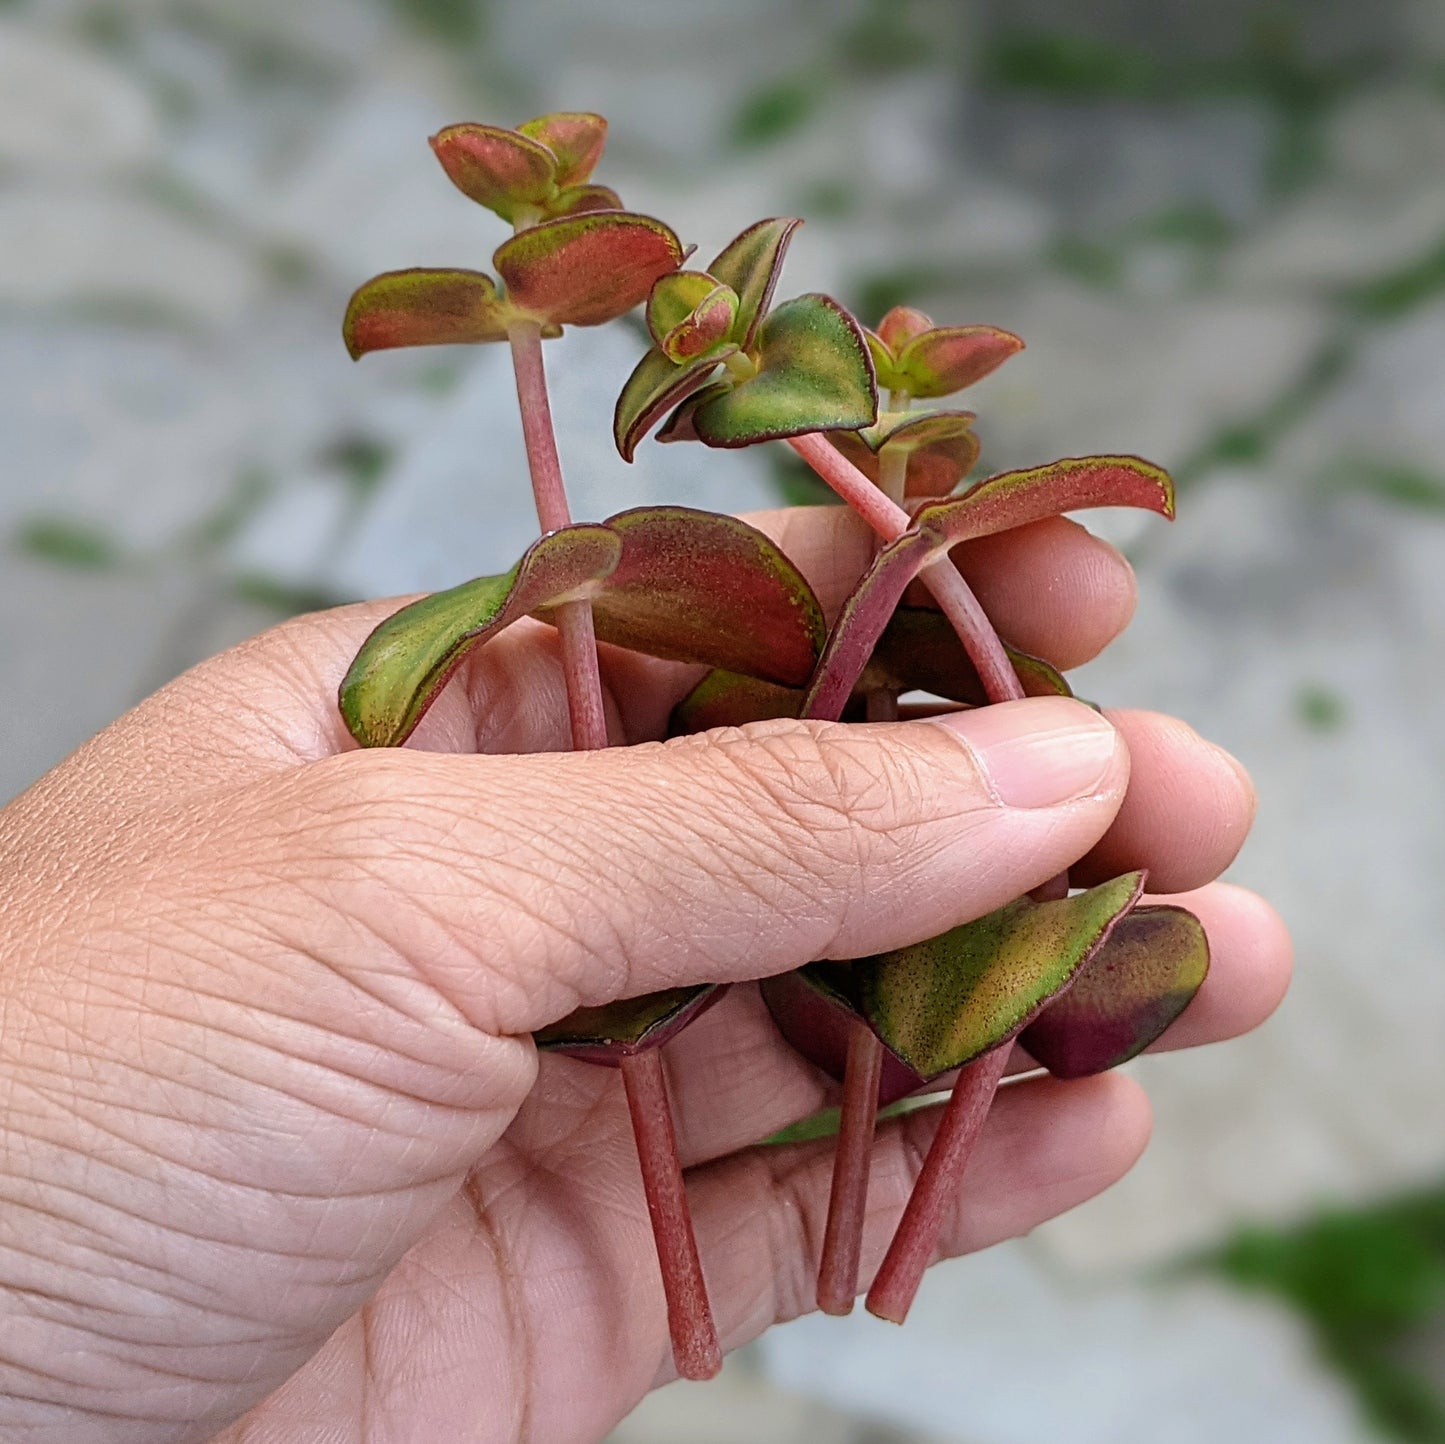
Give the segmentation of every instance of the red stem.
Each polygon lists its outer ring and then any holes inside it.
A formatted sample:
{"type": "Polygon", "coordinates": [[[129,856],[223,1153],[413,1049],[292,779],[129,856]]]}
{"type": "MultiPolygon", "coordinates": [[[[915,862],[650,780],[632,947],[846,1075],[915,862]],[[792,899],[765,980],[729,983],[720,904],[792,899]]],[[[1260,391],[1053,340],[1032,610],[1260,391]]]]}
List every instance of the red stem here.
{"type": "Polygon", "coordinates": [[[866,1299],[866,1308],[878,1317],[901,1324],[906,1317],[924,1273],[935,1253],[946,1209],[957,1196],[957,1185],[980,1133],[1012,1049],[1005,1043],[966,1066],[960,1073],[894,1237],[866,1299]]]}
{"type": "MultiPolygon", "coordinates": [[[[508,329],[524,438],[539,523],[544,534],[572,524],[552,422],[543,358],[539,323],[519,320],[508,329]]],[[[584,600],[561,604],[554,610],[563,655],[573,750],[589,750],[607,746],[607,729],[590,602],[584,600]]]]}
{"type": "Polygon", "coordinates": [[[851,1313],[858,1290],[861,1245],[884,1052],[882,1043],[864,1021],[855,1018],[850,1027],[839,1131],[834,1153],[831,1192],[817,1286],[817,1302],[821,1311],[835,1316],[851,1313]]]}
{"type": "MultiPolygon", "coordinates": [[[[956,1192],[1012,1049],[1004,1043],[961,1072],[919,1178],[866,1302],[871,1313],[902,1323],[935,1250],[945,1207],[956,1192]]],[[[972,590],[944,552],[919,574],[956,630],[991,702],[1018,700],[1026,695],[1002,644],[972,590]]],[[[912,522],[908,512],[887,497],[821,436],[814,434],[791,439],[789,444],[886,542],[898,538],[912,522]]],[[[1034,895],[1040,900],[1068,895],[1067,871],[1042,886],[1034,895]]],[[[845,1193],[848,1206],[858,1209],[858,1229],[861,1234],[861,1204],[845,1193]]],[[[840,1163],[835,1162],[834,1191],[838,1195],[840,1163]]],[[[830,1298],[836,1294],[836,1280],[828,1279],[830,1298]]],[[[820,1275],[820,1307],[825,1283],[820,1275]]],[[[845,1074],[845,1111],[849,1084],[845,1074]]]]}
{"type": "MultiPolygon", "coordinates": [[[[721,1357],[689,1211],[658,1049],[623,1059],[621,1068],[663,1280],[676,1366],[681,1377],[710,1378],[721,1368],[721,1357]]],[[[518,320],[508,330],[525,443],[539,523],[544,534],[568,526],[571,520],[551,416],[538,323],[518,320]]],[[[608,737],[591,605],[584,600],[557,606],[555,613],[562,653],[573,748],[578,751],[607,747],[608,737]]]]}
{"type": "MultiPolygon", "coordinates": [[[[841,1101],[839,1132],[834,1152],[830,1198],[817,1282],[818,1309],[833,1316],[851,1313],[857,1295],[862,1240],[884,1051],[882,1043],[866,1023],[856,1018],[850,1027],[841,1101]]],[[[897,721],[898,712],[897,694],[890,691],[869,692],[866,703],[868,721],[897,721]]]]}
{"type": "MultiPolygon", "coordinates": [[[[1025,694],[1001,643],[971,589],[944,552],[926,566],[919,576],[954,627],[983,684],[990,701],[1018,700],[1025,694]]],[[[788,439],[789,446],[887,543],[905,533],[911,522],[908,512],[891,500],[821,435],[813,433],[788,439]]]]}
{"type": "Polygon", "coordinates": [[[642,1172],[645,1193],[666,1294],[669,1328],[675,1364],[680,1377],[697,1380],[713,1378],[720,1370],[722,1359],[691,1222],[659,1048],[623,1057],[621,1070],[642,1172]]]}

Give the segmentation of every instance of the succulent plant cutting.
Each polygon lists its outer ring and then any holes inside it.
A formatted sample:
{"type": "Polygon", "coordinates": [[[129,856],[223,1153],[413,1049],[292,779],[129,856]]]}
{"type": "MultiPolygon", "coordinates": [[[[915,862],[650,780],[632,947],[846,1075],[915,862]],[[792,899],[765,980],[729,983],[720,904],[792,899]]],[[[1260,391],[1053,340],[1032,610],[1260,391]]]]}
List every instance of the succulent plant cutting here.
{"type": "MultiPolygon", "coordinates": [[[[867,331],[833,298],[813,293],[774,303],[774,289],[799,220],[773,217],[749,226],[700,269],[667,224],[626,211],[616,193],[590,180],[607,136],[600,116],[556,113],[517,126],[451,125],[431,140],[438,161],[459,190],[513,227],[491,257],[494,275],[463,269],[403,270],[362,284],[347,309],[343,334],[353,357],[394,347],[507,341],[511,351],[540,536],[506,574],[472,579],[399,609],[367,638],[340,687],[340,711],[361,746],[402,746],[466,655],[524,616],[553,624],[561,640],[574,748],[607,746],[596,641],[708,669],[671,718],[674,735],[784,716],[829,721],[896,718],[900,694],[920,691],[965,707],[1070,689],[1056,669],[1000,640],[950,553],[959,543],[1092,506],[1135,506],[1173,517],[1173,487],[1162,470],[1130,456],[1077,457],[969,482],[981,451],[972,411],[913,406],[954,396],[1021,350],[1020,338],[992,326],[940,326],[916,309],[897,307],[867,331]],[[603,324],[643,303],[652,344],[622,385],[613,422],[616,447],[628,461],[647,435],[729,449],[783,440],[851,507],[876,537],[874,559],[830,623],[802,574],[772,540],[740,520],[679,505],[630,509],[600,522],[572,523],[551,421],[541,343],[570,327],[603,324]]],[[[984,917],[879,957],[817,961],[762,984],[764,996],[786,1041],[842,1084],[842,1116],[818,1294],[823,1309],[846,1313],[856,1297],[869,1159],[878,1107],[957,1071],[925,1168],[867,1301],[873,1312],[902,1322],[1015,1044],[1058,1077],[1079,1077],[1124,1063],[1159,1036],[1195,995],[1209,963],[1202,927],[1183,909],[1142,903],[1145,877],[1136,871],[1080,892],[1065,877],[984,917]]],[[[687,1205],[660,1052],[722,993],[700,985],[580,1010],[535,1034],[537,1047],[620,1070],[658,1252],[677,1372],[698,1379],[716,1373],[721,1357],[687,1205]]]]}

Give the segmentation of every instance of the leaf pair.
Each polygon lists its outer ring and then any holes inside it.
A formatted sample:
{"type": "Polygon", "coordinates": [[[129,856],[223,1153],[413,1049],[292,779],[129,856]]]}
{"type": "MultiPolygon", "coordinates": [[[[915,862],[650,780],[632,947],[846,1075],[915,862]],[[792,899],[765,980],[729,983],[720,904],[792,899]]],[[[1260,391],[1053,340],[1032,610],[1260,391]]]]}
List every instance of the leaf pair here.
{"type": "Polygon", "coordinates": [[[402,347],[503,341],[517,322],[536,323],[545,336],[556,337],[564,325],[597,326],[640,304],[658,278],[675,269],[685,253],[672,229],[652,218],[619,211],[599,211],[545,222],[512,236],[493,253],[493,264],[504,285],[500,289],[489,275],[471,270],[418,268],[386,273],[365,282],[350,299],[342,332],[353,360],[373,351],[402,347]]]}
{"type": "Polygon", "coordinates": [[[548,618],[553,608],[568,601],[590,598],[598,639],[660,657],[718,667],[795,688],[812,674],[827,629],[815,595],[799,572],[770,539],[737,519],[681,507],[648,507],[624,512],[600,524],[579,524],[543,536],[504,575],[479,578],[412,603],[382,622],[364,642],[340,687],[341,712],[352,734],[362,746],[396,746],[405,741],[467,654],[525,615],[548,618]]]}
{"type": "Polygon", "coordinates": [[[1208,972],[1208,947],[1201,923],[1184,909],[1168,906],[1136,907],[1144,875],[1135,872],[1069,898],[1039,904],[1026,897],[931,940],[849,964],[819,964],[763,982],[763,994],[782,1033],[799,1052],[839,1080],[845,1069],[848,1029],[861,1017],[886,1047],[880,1107],[1015,1039],[1056,1076],[1077,1077],[1107,1070],[1135,1056],[1159,1037],[1189,1003],[1208,972]]]}
{"type": "Polygon", "coordinates": [[[876,331],[865,330],[880,389],[917,399],[932,399],[952,394],[982,379],[1023,348],[1024,342],[1013,333],[991,326],[937,327],[924,312],[900,305],[884,316],[876,331]]]}
{"type": "Polygon", "coordinates": [[[620,197],[606,186],[587,184],[606,143],[607,121],[592,113],[553,113],[532,119],[513,129],[470,123],[448,126],[430,139],[431,147],[449,177],[464,194],[512,224],[530,224],[543,219],[604,209],[621,210],[620,197]]]}
{"type": "Polygon", "coordinates": [[[648,303],[648,324],[654,343],[625,383],[614,414],[614,437],[620,454],[630,462],[641,439],[670,411],[674,412],[659,440],[700,440],[711,446],[730,448],[820,430],[857,429],[874,422],[878,397],[862,329],[836,301],[811,293],[768,309],[786,249],[800,221],[778,217],[756,223],[726,246],[705,271],[682,271],[659,280],[648,303]]]}

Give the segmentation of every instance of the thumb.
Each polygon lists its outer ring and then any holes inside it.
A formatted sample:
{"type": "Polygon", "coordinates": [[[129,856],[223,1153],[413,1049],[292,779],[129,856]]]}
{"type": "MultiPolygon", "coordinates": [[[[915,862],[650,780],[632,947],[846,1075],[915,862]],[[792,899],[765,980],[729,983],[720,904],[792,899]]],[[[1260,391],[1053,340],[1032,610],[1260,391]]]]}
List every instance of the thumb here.
{"type": "Polygon", "coordinates": [[[595,753],[484,757],[401,751],[352,752],[301,770],[285,786],[306,791],[302,812],[321,824],[285,834],[302,852],[310,895],[415,969],[473,1024],[500,1035],[531,1031],[580,1007],[678,985],[763,977],[819,958],[860,956],[928,937],[994,909],[1066,868],[1099,840],[1120,804],[1129,771],[1125,749],[1108,721],[1076,701],[1044,697],[918,722],[860,725],[775,722],[595,753]]]}

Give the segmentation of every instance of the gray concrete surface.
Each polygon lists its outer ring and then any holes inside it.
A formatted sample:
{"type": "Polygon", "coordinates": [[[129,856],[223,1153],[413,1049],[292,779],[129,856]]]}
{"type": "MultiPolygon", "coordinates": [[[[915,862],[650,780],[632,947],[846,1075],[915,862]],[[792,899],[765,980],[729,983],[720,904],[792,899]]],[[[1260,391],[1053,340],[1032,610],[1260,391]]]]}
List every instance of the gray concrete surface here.
{"type": "MultiPolygon", "coordinates": [[[[1070,1440],[1341,1439],[1358,1436],[1352,1407],[1283,1312],[1203,1285],[1163,1292],[1137,1269],[1220,1237],[1241,1218],[1291,1218],[1321,1199],[1361,1199],[1445,1173],[1441,870],[1445,870],[1445,687],[1444,307],[1428,278],[1445,233],[1445,99],[1425,68],[1445,53],[1445,8],[1391,3],[1369,28],[1336,5],[1308,31],[1325,59],[1380,41],[1402,58],[1394,73],[1357,80],[1312,123],[1310,164],[1285,188],[1270,179],[1286,118],[1259,94],[1085,99],[983,91],[940,53],[903,73],[851,70],[790,134],[748,154],[726,144],[748,62],[757,81],[818,87],[836,25],[804,5],[778,7],[765,56],[733,9],[627,0],[570,27],[561,0],[499,10],[484,64],[469,67],[369,0],[293,5],[127,0],[104,25],[62,0],[0,8],[0,533],[11,538],[0,575],[0,797],[9,796],[169,674],[284,614],[287,594],[370,595],[450,582],[504,564],[531,533],[502,357],[485,352],[345,359],[336,327],[349,288],[377,269],[432,262],[483,265],[500,232],[447,186],[425,151],[426,133],[465,114],[507,120],[553,104],[604,106],[616,123],[607,179],[711,252],[743,223],[836,189],[797,242],[787,284],[856,293],[898,267],[919,267],[920,299],[941,317],[1014,326],[1030,349],[971,395],[991,461],[1003,465],[1095,450],[1136,450],[1183,471],[1179,525],[1108,516],[1101,524],[1138,562],[1142,600],[1135,628],[1080,681],[1099,700],[1172,709],[1239,752],[1261,783],[1260,826],[1232,875],[1277,899],[1299,937],[1300,975],[1287,1009],[1259,1034],[1199,1056],[1140,1064],[1159,1113],[1154,1146],[1116,1191],[1021,1243],[939,1272],[905,1335],[818,1321],[790,1326],[710,1389],[667,1389],[617,1434],[618,1441],[1070,1440]],[[1426,278],[1400,301],[1360,301],[1373,284],[1414,267],[1426,278]],[[1224,218],[1218,234],[1154,222],[1184,205],[1224,218]]],[[[619,328],[570,337],[548,351],[580,515],[665,496],[722,508],[756,505],[771,493],[764,460],[649,447],[629,473],[606,442],[607,389],[635,342],[619,328]]],[[[998,32],[999,7],[944,9],[953,45],[998,32]]]]}

